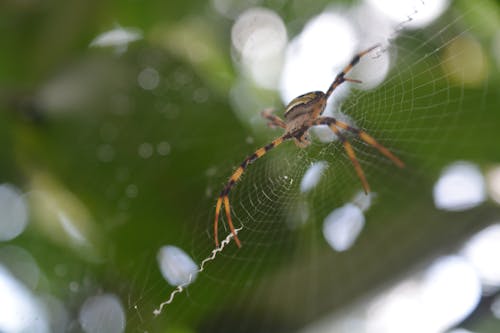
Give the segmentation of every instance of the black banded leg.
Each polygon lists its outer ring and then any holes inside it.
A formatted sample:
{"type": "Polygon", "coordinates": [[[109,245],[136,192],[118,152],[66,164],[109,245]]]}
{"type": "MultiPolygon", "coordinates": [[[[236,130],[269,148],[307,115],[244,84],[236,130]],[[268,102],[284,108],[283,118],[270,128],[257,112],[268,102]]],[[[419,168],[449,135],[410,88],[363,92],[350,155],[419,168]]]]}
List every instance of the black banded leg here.
{"type": "Polygon", "coordinates": [[[346,123],[336,120],[336,126],[347,130],[357,135],[361,139],[368,144],[376,148],[381,153],[388,158],[395,164],[402,169],[404,167],[404,163],[387,149],[387,148],[382,145],[366,132],[360,129],[355,128],[351,126],[346,123]]]}
{"type": "Polygon", "coordinates": [[[275,111],[271,108],[268,109],[266,109],[261,112],[261,116],[269,121],[268,124],[269,127],[280,127],[285,129],[286,128],[286,124],[285,123],[282,119],[272,113],[275,111]]]}
{"type": "Polygon", "coordinates": [[[350,159],[361,182],[365,192],[367,195],[370,191],[370,187],[367,181],[363,171],[357,159],[354,151],[351,145],[344,135],[340,131],[339,129],[334,126],[334,124],[329,124],[329,126],[342,143],[347,154],[350,159]]]}
{"type": "Polygon", "coordinates": [[[267,153],[268,151],[284,142],[286,140],[290,139],[291,135],[284,135],[274,140],[269,144],[256,150],[252,155],[248,156],[232,174],[223,190],[221,192],[217,201],[215,210],[214,231],[215,246],[219,248],[218,231],[218,221],[222,205],[224,205],[225,213],[230,230],[237,246],[241,248],[241,243],[236,233],[231,216],[231,208],[228,196],[232,188],[239,180],[248,166],[250,164],[267,153]]]}
{"type": "Polygon", "coordinates": [[[397,157],[393,154],[387,148],[382,145],[366,132],[360,129],[353,127],[346,123],[331,117],[319,117],[315,122],[315,124],[320,124],[333,125],[340,128],[347,130],[358,136],[362,140],[368,144],[374,147],[381,153],[388,158],[395,164],[402,169],[406,165],[397,157]]]}
{"type": "Polygon", "coordinates": [[[328,99],[335,89],[341,84],[346,81],[351,82],[359,83],[362,81],[346,78],[345,76],[360,60],[363,56],[375,49],[375,48],[380,47],[380,44],[377,44],[363,51],[356,54],[352,59],[348,65],[337,75],[335,79],[330,86],[326,93],[326,98],[328,99]]]}

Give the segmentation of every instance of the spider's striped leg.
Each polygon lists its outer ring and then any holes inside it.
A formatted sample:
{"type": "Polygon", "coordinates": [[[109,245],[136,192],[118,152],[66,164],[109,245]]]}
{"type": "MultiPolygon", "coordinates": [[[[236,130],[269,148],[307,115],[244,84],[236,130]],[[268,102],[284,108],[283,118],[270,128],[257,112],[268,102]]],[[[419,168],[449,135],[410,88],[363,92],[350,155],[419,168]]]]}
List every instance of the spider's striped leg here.
{"type": "Polygon", "coordinates": [[[267,109],[266,109],[261,112],[261,116],[268,120],[268,126],[271,127],[277,127],[286,128],[286,125],[284,121],[279,117],[273,114],[274,110],[275,109],[269,108],[267,109]]]}
{"type": "Polygon", "coordinates": [[[388,158],[395,164],[402,169],[404,167],[404,163],[397,157],[393,154],[385,147],[378,142],[371,136],[367,133],[361,129],[355,128],[346,123],[341,121],[335,120],[335,126],[342,128],[351,132],[358,136],[361,139],[368,144],[374,147],[378,150],[385,156],[388,158]]]}
{"type": "Polygon", "coordinates": [[[222,205],[224,205],[227,222],[234,239],[237,246],[241,248],[241,243],[236,233],[231,216],[231,209],[228,195],[234,185],[238,182],[248,165],[264,155],[273,148],[278,146],[286,140],[292,138],[291,134],[286,134],[277,138],[267,145],[258,149],[251,155],[249,155],[233,173],[229,179],[226,185],[221,192],[216,204],[214,226],[214,236],[216,247],[219,247],[218,234],[218,224],[219,216],[222,205]]]}
{"type": "Polygon", "coordinates": [[[339,85],[346,81],[351,82],[360,83],[361,81],[348,78],[344,77],[359,61],[362,57],[376,48],[380,46],[380,44],[377,44],[363,51],[358,53],[354,56],[350,62],[336,77],[325,94],[327,99],[339,85]]]}
{"type": "Polygon", "coordinates": [[[350,143],[344,135],[340,131],[337,127],[334,126],[334,123],[330,123],[329,126],[342,143],[347,154],[350,159],[361,182],[365,192],[367,195],[370,191],[370,187],[367,181],[363,171],[357,159],[354,151],[350,143]]]}
{"type": "Polygon", "coordinates": [[[338,127],[350,131],[356,135],[362,140],[368,144],[374,147],[385,156],[391,160],[395,164],[402,169],[404,167],[404,163],[397,157],[393,154],[385,147],[378,142],[371,136],[364,131],[360,129],[353,127],[346,123],[338,120],[332,117],[320,117],[315,121],[315,125],[324,124],[328,125],[333,131],[333,127],[338,127]]]}

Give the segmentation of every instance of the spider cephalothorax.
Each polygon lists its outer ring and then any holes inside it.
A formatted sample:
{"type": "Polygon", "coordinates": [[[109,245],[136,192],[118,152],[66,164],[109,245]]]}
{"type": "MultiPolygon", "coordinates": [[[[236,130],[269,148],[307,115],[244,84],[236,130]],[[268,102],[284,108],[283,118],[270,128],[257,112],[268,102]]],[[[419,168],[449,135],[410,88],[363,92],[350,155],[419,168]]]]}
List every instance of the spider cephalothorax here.
{"type": "Polygon", "coordinates": [[[221,208],[224,204],[226,218],[230,229],[237,246],[241,248],[241,243],[236,233],[231,217],[231,210],[228,196],[231,189],[241,177],[244,171],[250,164],[273,148],[288,140],[293,139],[298,147],[302,148],[307,147],[310,143],[309,128],[318,125],[327,125],[332,130],[342,143],[367,194],[371,190],[351,145],[340,129],[346,130],[356,135],[362,140],[376,148],[384,155],[390,159],[399,167],[404,167],[403,162],[396,157],[392,153],[364,131],[332,117],[322,117],[328,99],[336,88],[345,81],[358,83],[362,81],[344,77],[358,62],[361,57],[378,47],[378,44],[355,55],[351,61],[336,77],[326,92],[316,91],[307,93],[294,98],[287,106],[284,113],[284,120],[273,114],[273,109],[267,109],[262,112],[262,116],[268,120],[268,125],[272,127],[282,127],[286,132],[267,145],[258,149],[244,160],[231,176],[220,194],[216,204],[214,227],[215,245],[219,247],[218,236],[218,221],[221,208]]]}

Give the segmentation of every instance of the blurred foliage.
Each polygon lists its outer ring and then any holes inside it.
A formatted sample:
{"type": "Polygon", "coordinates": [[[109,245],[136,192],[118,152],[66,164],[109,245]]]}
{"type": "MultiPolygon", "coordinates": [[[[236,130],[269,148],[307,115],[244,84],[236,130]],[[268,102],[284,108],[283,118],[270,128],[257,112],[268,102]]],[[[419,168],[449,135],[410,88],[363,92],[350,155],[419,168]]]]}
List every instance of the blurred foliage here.
{"type": "MultiPolygon", "coordinates": [[[[489,89],[456,87],[452,90],[450,100],[460,99],[461,116],[438,122],[442,129],[424,119],[412,125],[435,129],[425,138],[396,138],[410,167],[395,178],[387,171],[371,182],[394,189],[369,217],[374,223],[369,225],[366,239],[349,255],[326,254],[314,248],[302,255],[290,244],[277,249],[230,249],[218,262],[213,276],[235,276],[229,291],[237,294],[225,294],[226,286],[201,277],[190,289],[204,305],[188,307],[189,301],[180,298],[170,311],[176,320],[170,324],[166,315],[153,320],[150,310],[171,292],[156,267],[156,250],[164,244],[182,245],[201,256],[210,252],[212,239],[205,232],[209,230],[216,193],[234,166],[257,145],[265,143],[272,133],[257,136],[257,143],[244,143],[253,133],[249,125],[241,122],[232,111],[228,95],[238,76],[231,59],[230,32],[232,20],[216,15],[208,1],[67,1],[7,0],[0,3],[0,39],[3,43],[0,60],[0,183],[11,183],[28,192],[31,212],[29,229],[13,242],[34,254],[47,279],[39,288],[59,296],[75,314],[85,296],[104,290],[116,292],[125,300],[129,318],[128,329],[182,332],[197,329],[204,331],[231,331],[244,311],[246,331],[251,331],[254,319],[264,328],[267,309],[245,309],[243,301],[236,307],[230,305],[234,299],[263,297],[275,316],[269,326],[284,330],[311,320],[329,309],[341,306],[428,256],[448,250],[472,232],[498,218],[498,208],[490,204],[466,214],[445,214],[433,210],[429,191],[442,166],[458,158],[474,160],[484,166],[500,161],[498,126],[500,122],[498,88],[498,68],[490,58],[489,89]],[[318,268],[333,260],[340,280],[353,277],[347,287],[330,300],[298,315],[287,313],[291,305],[281,307],[278,295],[289,293],[292,286],[283,275],[294,274],[295,280],[307,283],[307,272],[300,272],[312,254],[318,268]],[[117,26],[140,28],[145,39],[130,44],[126,53],[118,54],[114,48],[88,48],[91,41],[102,32],[117,26]],[[53,226],[58,207],[62,208],[77,224],[88,244],[76,244],[59,228],[53,226]],[[161,83],[156,90],[144,90],[137,83],[137,75],[148,66],[160,73],[161,83]],[[246,288],[245,274],[250,273],[255,281],[277,264],[283,269],[254,288],[246,288]],[[248,258],[249,254],[267,258],[266,264],[251,268],[238,266],[237,255],[248,258]],[[382,244],[387,237],[402,238],[397,251],[382,244]],[[67,287],[71,281],[81,281],[82,289],[75,294],[67,287]],[[62,263],[67,267],[67,275],[57,275],[54,268],[62,263]],[[455,228],[450,232],[449,223],[435,224],[436,219],[454,221],[455,228]],[[356,265],[362,266],[367,275],[360,276],[354,273],[356,265]],[[155,152],[148,158],[141,157],[140,148],[155,152]],[[373,259],[384,255],[385,266],[381,268],[373,259]],[[134,300],[139,300],[144,309],[137,313],[134,300]],[[405,177],[418,179],[408,186],[405,177]],[[404,219],[404,229],[394,227],[404,219]]],[[[315,1],[313,5],[301,5],[303,15],[297,15],[298,1],[269,0],[261,4],[277,11],[284,19],[291,34],[297,33],[308,19],[324,9],[329,1],[315,1]]],[[[492,35],[498,28],[497,3],[484,1],[475,12],[464,16],[474,27],[474,33],[486,49],[490,47],[492,35]]],[[[436,73],[427,73],[404,83],[412,86],[395,88],[409,91],[421,81],[435,78],[436,73]]],[[[403,49],[410,49],[429,32],[415,31],[403,49]]],[[[453,11],[468,12],[468,2],[455,2],[453,11]]],[[[312,298],[321,298],[323,286],[333,282],[321,280],[312,298]]],[[[424,54],[412,54],[403,60],[410,64],[424,54]]],[[[349,168],[340,168],[335,174],[351,173],[349,168]]],[[[302,155],[292,148],[285,148],[285,153],[302,155]]],[[[331,191],[341,199],[351,194],[331,191]]],[[[320,208],[324,198],[312,198],[320,208]]],[[[417,102],[408,98],[405,102],[417,107],[417,102]]],[[[271,93],[258,91],[264,97],[271,93]]],[[[312,291],[296,290],[298,294],[312,291]]],[[[442,112],[436,102],[436,112],[442,112]]]]}

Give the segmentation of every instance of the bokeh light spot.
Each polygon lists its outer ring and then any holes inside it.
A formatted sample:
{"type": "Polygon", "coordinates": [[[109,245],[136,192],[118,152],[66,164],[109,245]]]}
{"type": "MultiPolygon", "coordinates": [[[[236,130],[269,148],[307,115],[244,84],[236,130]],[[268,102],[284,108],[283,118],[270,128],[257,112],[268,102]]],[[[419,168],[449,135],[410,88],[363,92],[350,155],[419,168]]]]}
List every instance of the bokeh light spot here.
{"type": "Polygon", "coordinates": [[[336,209],[325,218],[323,226],[323,235],[332,248],[337,251],[346,251],[352,246],[363,228],[365,221],[364,215],[361,209],[357,206],[349,202],[348,204],[336,209]]]}
{"type": "Polygon", "coordinates": [[[497,224],[490,226],[476,234],[466,243],[462,251],[464,256],[476,269],[486,290],[500,288],[500,224],[497,224]]]}
{"type": "Polygon", "coordinates": [[[107,163],[113,161],[115,155],[115,151],[112,145],[108,144],[103,144],[98,147],[97,152],[98,159],[103,162],[107,163]]]}
{"type": "Polygon", "coordinates": [[[118,47],[125,48],[125,51],[129,43],[142,39],[142,33],[139,29],[133,28],[126,28],[118,26],[117,28],[110,30],[100,34],[91,41],[90,46],[93,47],[118,47]]]}
{"type": "Polygon", "coordinates": [[[11,184],[2,184],[0,187],[0,241],[7,241],[16,237],[22,233],[26,227],[28,220],[28,207],[24,198],[19,190],[11,184]]]}
{"type": "Polygon", "coordinates": [[[352,200],[352,203],[361,209],[361,211],[365,212],[366,211],[370,208],[373,203],[374,198],[378,195],[374,192],[369,192],[368,194],[363,191],[358,191],[352,200]]]}
{"type": "Polygon", "coordinates": [[[446,10],[449,5],[449,0],[434,0],[430,1],[416,0],[367,0],[371,5],[383,13],[397,24],[405,22],[405,27],[414,28],[420,28],[426,26],[436,19],[446,10]]]}
{"type": "Polygon", "coordinates": [[[449,44],[446,47],[443,52],[441,63],[444,74],[450,80],[458,85],[465,85],[471,87],[477,87],[487,78],[488,72],[488,62],[482,46],[476,39],[471,36],[459,37],[455,39],[449,44]]]}
{"type": "Polygon", "coordinates": [[[212,0],[212,5],[215,10],[220,14],[226,17],[233,19],[237,17],[240,13],[249,8],[258,5],[263,0],[248,0],[244,1],[236,0],[212,0]]]}
{"type": "Polygon", "coordinates": [[[161,141],[163,142],[158,143],[156,147],[156,150],[159,155],[164,156],[168,155],[170,153],[171,149],[171,147],[169,143],[165,141],[161,141]]]}
{"type": "Polygon", "coordinates": [[[155,89],[158,85],[160,81],[160,77],[158,72],[155,68],[147,67],[140,72],[137,79],[140,86],[142,88],[145,90],[151,90],[155,89]]]}
{"type": "Polygon", "coordinates": [[[0,248],[0,262],[18,279],[31,289],[35,289],[39,283],[40,273],[40,269],[37,263],[31,254],[23,248],[12,245],[8,245],[0,248]]]}
{"type": "Polygon", "coordinates": [[[75,293],[79,292],[80,288],[80,284],[79,283],[75,281],[71,281],[69,284],[69,290],[74,293],[75,293]]]}
{"type": "Polygon", "coordinates": [[[492,200],[493,200],[497,203],[500,204],[500,166],[496,166],[496,167],[491,168],[487,171],[486,176],[487,185],[489,194],[492,200]]]}
{"type": "Polygon", "coordinates": [[[126,187],[125,192],[127,197],[129,198],[133,198],[137,197],[138,193],[138,189],[137,185],[133,184],[130,184],[126,187]]]}
{"type": "Polygon", "coordinates": [[[139,156],[145,159],[150,158],[153,154],[154,150],[152,144],[146,142],[139,145],[138,152],[139,156]]]}
{"type": "Polygon", "coordinates": [[[161,273],[168,283],[173,286],[188,284],[193,282],[196,278],[198,271],[198,267],[188,254],[181,249],[175,246],[168,245],[160,248],[157,255],[157,258],[161,273]]]}
{"type": "Polygon", "coordinates": [[[481,295],[481,284],[476,272],[472,266],[465,260],[457,256],[447,256],[438,259],[429,267],[424,277],[424,283],[421,291],[428,313],[428,319],[434,324],[437,329],[448,329],[461,321],[469,315],[475,308],[479,302],[481,295]]]}
{"type": "Polygon", "coordinates": [[[435,206],[439,209],[451,211],[463,211],[480,205],[486,198],[485,182],[482,174],[479,168],[474,164],[467,162],[457,162],[450,165],[443,170],[438,181],[434,184],[433,194],[435,206]]]}
{"type": "Polygon", "coordinates": [[[98,333],[102,332],[111,333],[117,333],[124,332],[125,328],[125,312],[121,302],[117,296],[112,294],[104,294],[97,296],[89,297],[82,306],[79,313],[79,321],[82,328],[86,333],[98,333]]]}
{"type": "Polygon", "coordinates": [[[385,292],[372,303],[368,312],[367,325],[367,332],[401,333],[443,332],[457,324],[469,315],[478,304],[481,293],[481,286],[474,268],[461,258],[456,256],[439,257],[418,277],[404,280],[387,292],[385,292]]]}
{"type": "Polygon", "coordinates": [[[301,192],[303,193],[307,192],[316,187],[319,182],[324,171],[328,166],[327,162],[323,161],[319,161],[314,163],[308,168],[303,177],[300,186],[301,192]]]}
{"type": "Polygon", "coordinates": [[[47,318],[42,308],[30,291],[21,283],[11,275],[9,271],[0,264],[0,332],[33,332],[42,333],[49,332],[47,318]]]}
{"type": "Polygon", "coordinates": [[[283,21],[280,16],[273,11],[263,8],[250,8],[240,15],[233,26],[231,31],[232,45],[241,57],[242,63],[244,68],[251,76],[256,83],[265,88],[274,89],[277,87],[283,54],[287,41],[287,35],[286,28],[283,21]]]}

